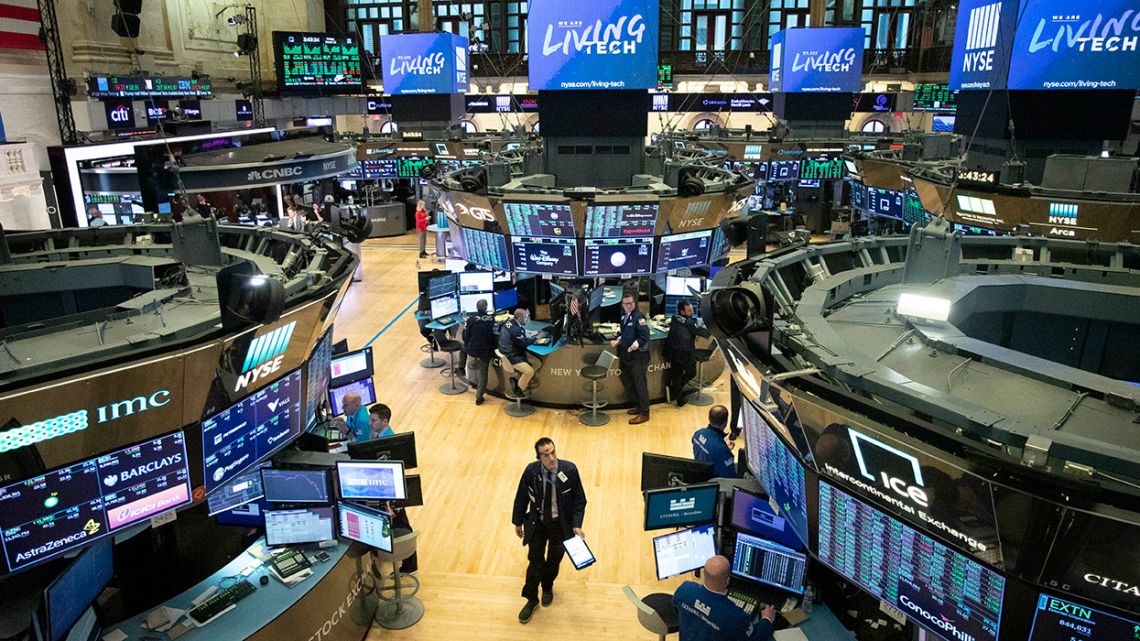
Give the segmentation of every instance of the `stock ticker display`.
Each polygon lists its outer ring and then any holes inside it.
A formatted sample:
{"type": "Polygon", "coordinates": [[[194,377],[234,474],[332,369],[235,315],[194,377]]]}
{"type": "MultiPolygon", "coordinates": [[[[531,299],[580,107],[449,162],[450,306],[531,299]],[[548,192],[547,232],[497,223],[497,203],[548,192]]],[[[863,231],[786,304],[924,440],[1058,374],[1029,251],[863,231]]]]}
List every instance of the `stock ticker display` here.
{"type": "Polygon", "coordinates": [[[279,84],[284,91],[328,90],[339,91],[359,91],[362,85],[360,46],[354,36],[339,37],[322,34],[290,33],[274,33],[278,64],[279,84]]]}
{"type": "Polygon", "coordinates": [[[587,207],[585,234],[586,238],[614,238],[654,236],[659,210],[658,204],[597,204],[587,207]]]}
{"type": "Polygon", "coordinates": [[[788,520],[793,530],[806,547],[808,540],[808,519],[806,478],[803,466],[789,448],[768,424],[766,418],[748,401],[742,404],[741,414],[745,425],[746,448],[749,455],[748,466],[767,493],[777,503],[781,515],[788,520]]]}
{"type": "Polygon", "coordinates": [[[927,111],[950,112],[956,111],[957,91],[952,91],[947,84],[915,84],[913,111],[927,111]]]}
{"type": "Polygon", "coordinates": [[[842,178],[844,173],[844,165],[842,157],[829,158],[823,157],[818,158],[805,158],[800,161],[800,165],[799,180],[837,180],[842,178]]]}
{"type": "Polygon", "coordinates": [[[1006,579],[997,573],[821,480],[819,491],[819,560],[875,596],[901,610],[909,617],[949,641],[997,641],[1006,579]]]}
{"type": "Polygon", "coordinates": [[[578,275],[577,242],[575,238],[549,238],[520,236],[511,239],[514,252],[514,270],[518,272],[563,275],[578,275]]]}
{"type": "Polygon", "coordinates": [[[574,224],[569,204],[537,202],[503,202],[503,209],[511,235],[559,238],[575,238],[574,224]]]}
{"type": "Polygon", "coordinates": [[[1038,599],[1037,606],[1029,641],[1140,641],[1140,620],[1130,620],[1082,605],[1042,593],[1038,599]]]}
{"type": "Polygon", "coordinates": [[[212,97],[210,77],[204,76],[198,78],[173,76],[90,76],[88,80],[88,96],[99,98],[141,98],[155,96],[171,97],[194,96],[212,97]]]}
{"type": "Polygon", "coordinates": [[[462,234],[466,252],[466,257],[468,261],[479,265],[505,271],[510,269],[510,265],[505,236],[501,234],[468,228],[462,228],[462,234]]]}
{"type": "Polygon", "coordinates": [[[68,466],[42,475],[0,488],[0,537],[8,570],[15,571],[74,549],[131,524],[191,502],[189,473],[183,432],[178,432],[68,466]]]}

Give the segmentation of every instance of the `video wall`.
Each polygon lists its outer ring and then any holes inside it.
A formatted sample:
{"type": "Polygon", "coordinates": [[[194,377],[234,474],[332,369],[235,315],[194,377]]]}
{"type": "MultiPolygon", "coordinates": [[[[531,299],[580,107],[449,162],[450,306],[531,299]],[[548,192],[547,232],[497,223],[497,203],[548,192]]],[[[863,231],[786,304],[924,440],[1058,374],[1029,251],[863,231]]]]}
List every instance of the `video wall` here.
{"type": "Polygon", "coordinates": [[[803,387],[771,384],[753,366],[730,357],[733,374],[745,395],[739,413],[747,448],[749,469],[813,556],[836,573],[898,610],[927,631],[928,638],[980,641],[1128,641],[1140,637],[1135,586],[1128,580],[1140,567],[1140,524],[1114,508],[1083,509],[1055,504],[1033,493],[1042,489],[1014,481],[992,464],[960,458],[950,440],[943,449],[908,437],[803,387]]]}

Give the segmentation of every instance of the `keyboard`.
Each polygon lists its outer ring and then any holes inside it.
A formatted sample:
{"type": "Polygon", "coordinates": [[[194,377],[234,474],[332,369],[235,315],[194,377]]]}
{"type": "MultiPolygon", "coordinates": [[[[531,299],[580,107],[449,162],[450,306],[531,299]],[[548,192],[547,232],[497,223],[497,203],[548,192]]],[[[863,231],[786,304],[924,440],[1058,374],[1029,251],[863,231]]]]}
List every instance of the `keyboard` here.
{"type": "Polygon", "coordinates": [[[730,589],[727,593],[728,599],[743,610],[750,616],[754,616],[758,612],[759,604],[758,600],[753,595],[737,590],[730,589]]]}
{"type": "Polygon", "coordinates": [[[199,605],[189,611],[188,616],[199,625],[204,625],[234,606],[237,602],[254,593],[256,589],[254,585],[245,579],[230,587],[218,592],[199,605]]]}
{"type": "Polygon", "coordinates": [[[457,324],[461,321],[452,316],[445,316],[435,320],[441,325],[447,326],[457,324]]]}
{"type": "Polygon", "coordinates": [[[295,574],[311,567],[311,563],[305,555],[298,550],[293,549],[289,549],[277,554],[271,560],[272,567],[283,580],[295,574]]]}

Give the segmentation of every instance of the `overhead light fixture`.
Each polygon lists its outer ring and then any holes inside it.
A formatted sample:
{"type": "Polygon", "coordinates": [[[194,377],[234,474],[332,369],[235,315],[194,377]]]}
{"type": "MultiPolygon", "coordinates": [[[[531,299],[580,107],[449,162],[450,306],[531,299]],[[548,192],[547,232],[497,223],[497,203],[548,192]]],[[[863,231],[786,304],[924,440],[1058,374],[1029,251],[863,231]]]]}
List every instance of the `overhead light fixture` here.
{"type": "Polygon", "coordinates": [[[236,44],[238,48],[234,53],[234,57],[238,57],[252,53],[256,48],[258,44],[257,38],[251,34],[241,34],[237,37],[236,44]]]}
{"type": "Polygon", "coordinates": [[[933,321],[944,322],[948,320],[951,308],[951,301],[947,299],[907,293],[901,293],[899,298],[896,310],[897,315],[933,321]]]}
{"type": "Polygon", "coordinates": [[[247,18],[243,15],[238,14],[228,18],[226,23],[230,26],[236,26],[248,23],[247,22],[247,18]]]}

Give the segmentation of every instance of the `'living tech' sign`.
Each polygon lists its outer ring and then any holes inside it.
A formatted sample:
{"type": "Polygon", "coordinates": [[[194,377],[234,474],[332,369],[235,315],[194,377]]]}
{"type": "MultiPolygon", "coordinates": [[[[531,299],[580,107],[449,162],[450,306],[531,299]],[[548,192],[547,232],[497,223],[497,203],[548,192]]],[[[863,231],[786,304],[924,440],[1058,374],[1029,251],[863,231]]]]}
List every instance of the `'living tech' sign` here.
{"type": "Polygon", "coordinates": [[[657,72],[659,3],[646,0],[595,0],[591,2],[567,2],[563,0],[533,0],[530,5],[527,29],[529,60],[529,86],[531,90],[647,89],[656,87],[657,72]]]}
{"type": "Polygon", "coordinates": [[[446,33],[436,34],[404,34],[381,36],[380,43],[384,88],[387,94],[440,94],[465,93],[469,81],[467,56],[469,43],[467,38],[446,33]]]}
{"type": "Polygon", "coordinates": [[[865,35],[863,28],[792,28],[773,33],[770,77],[772,91],[789,93],[800,92],[838,93],[843,92],[858,92],[861,86],[861,74],[865,35]]]}

